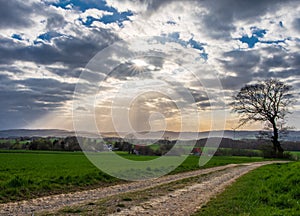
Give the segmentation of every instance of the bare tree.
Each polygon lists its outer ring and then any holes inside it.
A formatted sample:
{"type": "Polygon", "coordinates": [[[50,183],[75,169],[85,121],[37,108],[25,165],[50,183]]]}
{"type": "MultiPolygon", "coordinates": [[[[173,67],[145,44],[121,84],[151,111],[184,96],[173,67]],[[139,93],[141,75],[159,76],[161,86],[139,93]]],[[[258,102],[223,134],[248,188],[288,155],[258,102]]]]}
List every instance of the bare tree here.
{"type": "Polygon", "coordinates": [[[291,92],[291,86],[287,85],[280,81],[276,79],[270,79],[255,84],[249,85],[244,86],[234,98],[233,109],[234,112],[241,114],[241,118],[240,122],[243,124],[253,121],[260,121],[268,123],[271,125],[273,133],[272,134],[272,139],[273,147],[275,152],[278,156],[282,156],[283,150],[279,141],[279,135],[280,125],[284,123],[285,116],[290,113],[289,110],[290,106],[294,103],[294,98],[291,92]]]}

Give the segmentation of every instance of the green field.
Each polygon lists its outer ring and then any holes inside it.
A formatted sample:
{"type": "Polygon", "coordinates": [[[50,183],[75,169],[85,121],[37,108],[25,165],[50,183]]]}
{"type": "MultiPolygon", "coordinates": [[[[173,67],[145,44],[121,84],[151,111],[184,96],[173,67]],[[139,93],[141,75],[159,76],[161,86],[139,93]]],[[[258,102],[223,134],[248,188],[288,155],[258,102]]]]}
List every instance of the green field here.
{"type": "Polygon", "coordinates": [[[262,167],[255,170],[238,179],[238,180],[221,194],[211,201],[196,214],[197,216],[226,215],[246,215],[253,216],[262,215],[266,216],[273,215],[300,215],[300,161],[287,164],[275,164],[262,167]]]}
{"type": "Polygon", "coordinates": [[[291,151],[290,153],[294,156],[296,160],[299,160],[300,158],[300,151],[291,151]]]}
{"type": "MultiPolygon", "coordinates": [[[[0,203],[16,200],[21,200],[51,194],[55,194],[68,191],[73,191],[125,182],[108,175],[99,170],[87,159],[83,153],[79,152],[72,153],[64,152],[20,151],[0,151],[0,203]]],[[[213,157],[205,166],[205,168],[214,166],[218,166],[233,163],[240,163],[258,161],[264,160],[261,158],[235,157],[213,157]]],[[[184,163],[171,173],[175,173],[199,169],[198,164],[199,157],[189,156],[184,163]]],[[[156,158],[152,156],[144,156],[128,155],[123,153],[120,155],[133,160],[150,160],[156,158]]]]}

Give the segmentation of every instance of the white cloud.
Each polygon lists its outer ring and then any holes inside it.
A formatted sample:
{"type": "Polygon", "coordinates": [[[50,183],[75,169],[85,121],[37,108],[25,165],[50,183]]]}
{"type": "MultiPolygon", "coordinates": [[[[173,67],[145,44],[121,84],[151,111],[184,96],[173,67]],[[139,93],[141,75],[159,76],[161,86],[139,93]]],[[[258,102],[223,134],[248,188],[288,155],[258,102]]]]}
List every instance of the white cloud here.
{"type": "MultiPolygon", "coordinates": [[[[123,21],[123,28],[115,22],[109,24],[98,21],[94,21],[91,27],[84,26],[80,20],[86,21],[89,16],[99,20],[106,15],[113,15],[110,12],[92,8],[83,12],[45,5],[41,2],[32,0],[24,2],[27,6],[36,4],[43,8],[41,11],[33,11],[26,17],[31,23],[30,27],[19,25],[15,27],[1,29],[1,40],[8,39],[14,34],[19,34],[25,40],[21,41],[14,39],[14,47],[21,49],[31,47],[29,54],[24,51],[22,55],[24,59],[15,56],[14,67],[23,72],[18,74],[13,71],[3,70],[3,74],[8,74],[14,82],[31,78],[42,79],[52,79],[71,84],[76,83],[78,75],[72,74],[73,70],[79,70],[83,65],[78,66],[76,61],[80,61],[84,57],[80,54],[96,54],[94,49],[92,53],[80,46],[83,42],[89,50],[99,46],[100,51],[107,44],[119,38],[124,39],[125,43],[132,40],[154,36],[168,35],[177,32],[180,40],[186,42],[192,39],[202,44],[208,57],[207,63],[203,59],[201,63],[209,65],[226,81],[225,90],[226,95],[233,94],[233,89],[250,81],[260,78],[265,78],[269,72],[274,75],[288,69],[298,69],[296,53],[299,53],[299,32],[294,25],[294,21],[300,12],[300,7],[295,0],[293,4],[282,2],[280,6],[274,8],[272,3],[262,2],[249,8],[242,8],[240,4],[230,0],[217,3],[217,1],[144,1],[134,0],[116,1],[108,0],[107,5],[116,8],[119,12],[132,11],[134,15],[127,21],[123,21]],[[251,27],[256,27],[267,31],[263,38],[258,39],[263,42],[287,39],[284,43],[276,44],[258,43],[253,48],[249,48],[247,44],[237,40],[244,35],[252,36],[251,27]],[[48,42],[39,40],[48,46],[37,45],[34,43],[39,35],[51,31],[64,35],[48,42]],[[252,53],[260,59],[256,66],[246,69],[248,62],[242,56],[230,54],[242,50],[245,55],[252,53]],[[281,56],[289,65],[272,65],[267,63],[276,55],[281,56]],[[32,52],[34,48],[48,49],[48,52],[32,52]],[[260,73],[261,77],[253,76],[254,72],[260,73]],[[64,71],[63,75],[53,71],[64,71]],[[61,63],[56,62],[55,54],[59,55],[57,60],[61,63]],[[65,75],[69,69],[71,76],[65,75]],[[70,55],[78,58],[66,58],[70,55]],[[77,51],[73,49],[77,45],[77,51]],[[40,55],[45,57],[29,55],[40,55]],[[111,35],[116,36],[110,39],[111,35]],[[98,45],[103,42],[103,46],[98,45]],[[280,44],[281,49],[277,49],[280,44]],[[225,5],[229,3],[233,5],[225,5]]],[[[182,44],[167,41],[158,48],[169,54],[167,57],[177,63],[193,62],[195,55],[200,56],[201,52],[190,47],[185,48],[182,44]],[[171,53],[170,45],[179,51],[171,53]],[[187,58],[182,54],[191,55],[187,58]]],[[[193,77],[188,76],[184,73],[171,74],[172,70],[176,66],[164,63],[161,67],[165,75],[181,81],[181,84],[191,85],[193,77]]],[[[106,90],[99,95],[108,98],[117,91],[111,88],[123,84],[117,79],[112,79],[110,83],[105,83],[106,90]]],[[[208,81],[216,78],[210,73],[201,71],[203,80],[208,81]]],[[[293,75],[281,79],[288,80],[296,85],[299,81],[293,75]]],[[[149,44],[139,44],[134,51],[143,51],[149,44]]],[[[18,84],[17,88],[23,90],[27,88],[24,84],[18,84]]],[[[190,69],[197,71],[197,65],[190,65],[190,69]]],[[[111,60],[120,60],[117,54],[111,60]]],[[[9,50],[3,43],[2,48],[9,50]]],[[[50,0],[47,2],[57,2],[57,0],[50,0]]],[[[246,1],[245,5],[249,5],[249,1],[246,1]]],[[[188,86],[196,90],[195,86],[188,86]]]]}
{"type": "Polygon", "coordinates": [[[145,12],[147,9],[147,4],[141,4],[136,1],[130,1],[126,0],[120,1],[111,0],[107,0],[107,5],[116,8],[119,12],[130,11],[128,10],[136,12],[134,13],[138,13],[145,12]]]}
{"type": "Polygon", "coordinates": [[[94,8],[92,9],[87,9],[84,13],[80,14],[80,16],[79,17],[83,19],[84,23],[85,22],[87,21],[87,17],[89,17],[89,16],[94,18],[99,19],[106,15],[113,15],[113,13],[111,12],[100,10],[94,8]]]}

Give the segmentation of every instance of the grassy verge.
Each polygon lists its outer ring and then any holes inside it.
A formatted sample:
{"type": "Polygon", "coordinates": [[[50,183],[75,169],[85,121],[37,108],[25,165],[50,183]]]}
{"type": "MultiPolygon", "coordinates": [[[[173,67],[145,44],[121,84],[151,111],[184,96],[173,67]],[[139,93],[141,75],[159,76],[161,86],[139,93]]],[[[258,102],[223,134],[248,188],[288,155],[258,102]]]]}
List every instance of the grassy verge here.
{"type": "MultiPolygon", "coordinates": [[[[210,159],[209,162],[204,165],[205,166],[200,167],[201,169],[206,168],[221,166],[229,164],[237,164],[262,161],[265,159],[258,157],[250,157],[230,156],[215,156],[210,159]]],[[[190,156],[178,167],[170,174],[174,174],[182,172],[195,170],[199,169],[199,157],[191,156],[190,156]]]]}
{"type": "Polygon", "coordinates": [[[106,215],[113,214],[120,211],[125,208],[131,208],[139,205],[152,199],[156,197],[163,196],[176,190],[181,189],[191,184],[200,183],[207,180],[210,176],[216,176],[220,173],[229,171],[228,170],[224,171],[218,171],[209,174],[205,174],[198,176],[176,181],[169,183],[157,186],[152,187],[144,190],[116,195],[94,201],[93,202],[85,203],[70,207],[65,207],[57,211],[51,212],[45,212],[40,215],[52,216],[57,215],[76,215],[76,213],[80,213],[82,215],[106,215]]]}
{"type": "MultiPolygon", "coordinates": [[[[77,152],[73,153],[53,152],[41,152],[22,151],[18,152],[11,151],[7,152],[0,152],[0,203],[37,197],[45,195],[81,190],[125,182],[108,175],[99,170],[87,159],[83,153],[77,152]]],[[[261,161],[261,158],[235,157],[213,157],[203,168],[223,165],[233,163],[239,163],[261,161]]],[[[199,157],[190,156],[182,164],[171,173],[176,173],[199,169],[198,163],[199,157]]],[[[146,160],[153,159],[156,157],[128,155],[124,154],[124,157],[134,160],[146,160]]]]}
{"type": "Polygon", "coordinates": [[[195,215],[199,216],[212,215],[254,215],[252,216],[261,215],[299,215],[300,209],[300,162],[293,162],[295,163],[283,164],[275,164],[262,167],[247,174],[239,179],[223,193],[212,200],[195,215]]]}
{"type": "Polygon", "coordinates": [[[299,160],[300,158],[300,151],[291,151],[290,153],[293,155],[295,160],[299,160]]]}

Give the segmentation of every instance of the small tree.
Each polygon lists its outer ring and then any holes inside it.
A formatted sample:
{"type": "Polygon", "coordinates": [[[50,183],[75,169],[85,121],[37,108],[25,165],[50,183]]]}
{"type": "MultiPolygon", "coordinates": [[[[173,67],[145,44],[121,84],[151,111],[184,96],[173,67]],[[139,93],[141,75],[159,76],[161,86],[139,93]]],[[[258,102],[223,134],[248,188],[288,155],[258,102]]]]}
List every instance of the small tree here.
{"type": "Polygon", "coordinates": [[[284,124],[284,120],[287,114],[290,114],[289,109],[293,102],[293,96],[291,92],[291,86],[287,85],[282,82],[275,79],[270,79],[255,84],[249,85],[244,86],[234,98],[233,109],[234,112],[241,114],[242,117],[240,121],[242,125],[250,121],[260,121],[265,122],[270,124],[272,128],[272,140],[274,151],[278,156],[282,156],[284,151],[279,141],[279,132],[281,128],[280,125],[284,124]]]}

